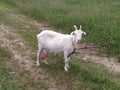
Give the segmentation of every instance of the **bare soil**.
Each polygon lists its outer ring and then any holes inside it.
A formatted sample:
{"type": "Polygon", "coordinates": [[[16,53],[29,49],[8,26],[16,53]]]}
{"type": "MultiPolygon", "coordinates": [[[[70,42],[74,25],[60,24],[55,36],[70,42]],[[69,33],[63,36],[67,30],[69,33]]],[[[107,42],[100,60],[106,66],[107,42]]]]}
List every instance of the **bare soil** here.
{"type": "Polygon", "coordinates": [[[99,51],[98,50],[102,47],[98,47],[91,45],[87,44],[89,45],[85,44],[80,44],[78,45],[78,49],[79,55],[78,53],[77,57],[82,59],[83,60],[89,62],[87,61],[93,62],[93,63],[102,65],[108,69],[109,71],[117,73],[120,73],[120,62],[119,64],[117,58],[111,57],[107,57],[105,54],[99,55],[98,54],[99,51]]]}

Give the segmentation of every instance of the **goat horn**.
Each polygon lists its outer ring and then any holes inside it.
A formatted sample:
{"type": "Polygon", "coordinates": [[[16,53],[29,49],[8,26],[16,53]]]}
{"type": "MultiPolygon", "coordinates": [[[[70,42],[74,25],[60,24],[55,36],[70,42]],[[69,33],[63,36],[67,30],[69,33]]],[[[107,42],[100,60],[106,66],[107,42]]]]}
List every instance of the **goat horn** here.
{"type": "Polygon", "coordinates": [[[76,29],[74,30],[77,30],[77,26],[75,25],[72,26],[76,29]]]}
{"type": "Polygon", "coordinates": [[[82,25],[80,25],[80,29],[82,29],[82,25]]]}

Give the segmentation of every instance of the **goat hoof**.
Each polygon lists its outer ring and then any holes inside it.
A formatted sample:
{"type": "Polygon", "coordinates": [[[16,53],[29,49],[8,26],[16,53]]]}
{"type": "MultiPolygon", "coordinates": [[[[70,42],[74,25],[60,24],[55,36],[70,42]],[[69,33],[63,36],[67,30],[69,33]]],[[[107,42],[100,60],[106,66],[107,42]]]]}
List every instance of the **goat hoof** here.
{"type": "Polygon", "coordinates": [[[66,69],[65,72],[68,72],[68,69],[66,69]]]}
{"type": "Polygon", "coordinates": [[[68,68],[65,67],[64,69],[67,73],[68,72],[68,68]]]}
{"type": "Polygon", "coordinates": [[[49,62],[45,62],[46,66],[48,63],[49,62]]]}
{"type": "Polygon", "coordinates": [[[42,61],[46,64],[48,64],[48,62],[46,60],[42,61]]]}
{"type": "Polygon", "coordinates": [[[37,66],[40,66],[40,63],[37,63],[37,66]]]}

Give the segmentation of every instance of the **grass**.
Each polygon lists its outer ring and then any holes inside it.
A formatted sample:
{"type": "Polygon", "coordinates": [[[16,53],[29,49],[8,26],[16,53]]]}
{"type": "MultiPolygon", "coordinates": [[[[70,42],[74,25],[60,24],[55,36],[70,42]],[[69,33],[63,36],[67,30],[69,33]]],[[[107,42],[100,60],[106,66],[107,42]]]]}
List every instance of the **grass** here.
{"type": "Polygon", "coordinates": [[[44,22],[53,27],[65,33],[70,33],[72,30],[72,26],[75,24],[79,26],[81,24],[83,25],[83,29],[87,34],[86,38],[85,38],[84,42],[88,43],[92,43],[99,46],[103,47],[105,49],[105,53],[112,56],[117,57],[119,58],[120,52],[120,28],[120,16],[119,18],[120,12],[120,1],[118,0],[112,1],[114,0],[106,0],[108,1],[100,0],[73,0],[52,0],[54,1],[46,0],[3,0],[9,3],[11,3],[20,9],[24,14],[28,15],[34,19],[35,19],[40,22],[44,22]]]}
{"type": "Polygon", "coordinates": [[[5,62],[11,58],[11,54],[7,51],[5,51],[5,49],[0,47],[0,90],[23,90],[21,86],[20,88],[20,83],[18,83],[18,81],[16,79],[14,74],[10,73],[11,72],[10,69],[9,69],[5,66],[5,62]]]}
{"type": "MultiPolygon", "coordinates": [[[[12,57],[11,53],[7,50],[8,49],[2,48],[0,45],[0,90],[23,90],[23,88],[21,86],[20,82],[17,81],[19,80],[17,80],[15,75],[11,70],[11,69],[6,66],[6,64],[12,57]]],[[[5,25],[7,21],[8,22],[7,18],[5,14],[5,13],[2,12],[2,10],[7,9],[4,7],[9,7],[10,9],[9,4],[6,4],[0,1],[0,24],[4,23],[5,25]]]]}
{"type": "MultiPolygon", "coordinates": [[[[120,37],[119,36],[119,24],[118,26],[112,22],[115,18],[119,19],[117,18],[119,17],[113,17],[111,20],[108,16],[112,14],[107,13],[112,10],[110,5],[113,5],[110,3],[114,2],[111,0],[107,1],[99,0],[88,0],[90,1],[84,0],[60,0],[56,0],[52,2],[51,2],[47,0],[36,0],[36,2],[32,0],[19,0],[21,1],[15,0],[3,0],[5,1],[9,1],[13,2],[10,4],[16,4],[20,9],[24,13],[39,21],[45,21],[50,25],[51,25],[55,28],[61,30],[66,33],[72,31],[71,29],[73,24],[78,24],[76,25],[82,24],[84,29],[87,33],[87,37],[86,37],[84,42],[90,42],[101,45],[101,46],[106,47],[106,52],[111,54],[117,56],[116,51],[119,53],[119,51],[114,48],[119,47],[117,42],[116,44],[116,39],[114,40],[113,41],[113,36],[116,38],[120,37]],[[112,47],[110,52],[107,52],[112,44],[114,46],[116,47],[112,47]],[[96,8],[98,7],[102,7],[100,9],[96,8]],[[111,42],[111,43],[110,47],[108,44],[111,42]],[[108,12],[104,12],[104,10],[107,11],[108,9],[108,12]],[[52,5],[49,7],[48,9],[48,5],[52,5]],[[49,12],[49,17],[47,13],[47,12],[49,12]],[[41,7],[46,7],[44,8],[39,8],[41,7]],[[117,50],[113,52],[112,53],[113,50],[117,50]],[[109,2],[109,4],[105,3],[109,2]],[[62,9],[61,5],[63,5],[62,9]],[[81,12],[78,11],[80,10],[81,12]],[[56,15],[51,15],[54,14],[56,15]],[[112,39],[111,37],[112,34],[112,39]],[[110,38],[111,40],[108,39],[110,38]]],[[[50,58],[49,62],[50,64],[49,65],[41,64],[40,68],[41,68],[47,72],[50,76],[50,78],[54,78],[57,82],[57,85],[65,86],[68,90],[120,90],[120,78],[119,74],[116,74],[109,72],[102,66],[89,62],[85,62],[79,59],[74,58],[74,55],[71,59],[70,63],[71,67],[70,71],[66,73],[63,69],[64,65],[64,61],[57,60],[52,54],[48,57],[50,58]]],[[[26,42],[28,42],[33,50],[33,52],[36,51],[36,43],[37,45],[36,37],[36,33],[37,31],[31,28],[32,29],[28,31],[27,29],[22,28],[20,22],[18,24],[16,21],[12,20],[12,24],[9,18],[9,17],[8,17],[4,23],[5,23],[16,29],[16,32],[24,38],[26,42]]],[[[34,79],[30,77],[28,72],[23,70],[20,74],[21,77],[29,78],[29,80],[23,83],[24,88],[27,90],[26,86],[29,87],[37,87],[41,85],[40,87],[47,89],[47,85],[46,87],[43,82],[38,82],[36,83],[31,80],[34,79]]],[[[0,56],[6,60],[5,58],[9,57],[10,54],[3,49],[0,49],[0,56]],[[6,54],[8,53],[8,57],[6,54]]],[[[16,88],[12,89],[13,87],[12,88],[8,90],[17,90],[22,89],[19,87],[19,83],[15,80],[15,81],[14,83],[13,81],[11,87],[14,84],[16,88]]],[[[4,68],[0,68],[0,69],[4,71],[8,71],[7,74],[2,76],[5,81],[6,75],[9,79],[8,73],[10,71],[6,68],[8,70],[4,70],[5,66],[4,68]]],[[[3,22],[5,17],[4,14],[6,13],[2,14],[1,15],[3,19],[2,18],[3,22]]],[[[115,15],[119,14],[119,12],[113,10],[115,15]]],[[[36,59],[36,55],[34,55],[32,59],[36,59]]],[[[10,85],[4,84],[4,88],[10,85]]],[[[119,21],[118,21],[113,22],[118,24],[119,21]]],[[[7,80],[9,84],[9,80],[7,78],[7,80]]],[[[0,58],[0,59],[2,62],[3,60],[0,58]]],[[[114,8],[117,9],[117,6],[114,8]]],[[[118,39],[117,39],[118,42],[120,40],[118,39]]],[[[14,81],[14,78],[11,80],[14,81]]],[[[5,64],[1,64],[1,66],[3,65],[5,64]]]]}
{"type": "Polygon", "coordinates": [[[70,63],[71,67],[70,71],[66,73],[64,72],[63,68],[64,63],[62,61],[55,59],[51,54],[50,56],[51,60],[49,61],[50,63],[51,64],[47,65],[42,64],[42,68],[43,66],[45,70],[49,73],[51,77],[55,78],[58,82],[58,84],[62,84],[64,86],[65,84],[68,89],[69,90],[119,90],[120,88],[120,83],[119,85],[120,79],[120,77],[115,75],[116,74],[111,74],[110,76],[110,73],[104,68],[100,68],[103,66],[99,66],[94,64],[90,62],[84,62],[84,61],[72,58],[70,63]]]}

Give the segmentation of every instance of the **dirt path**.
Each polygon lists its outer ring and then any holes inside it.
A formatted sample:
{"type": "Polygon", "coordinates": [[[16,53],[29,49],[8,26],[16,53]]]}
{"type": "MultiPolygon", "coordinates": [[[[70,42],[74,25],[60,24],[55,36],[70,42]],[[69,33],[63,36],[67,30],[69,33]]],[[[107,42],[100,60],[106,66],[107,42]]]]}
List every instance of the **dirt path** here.
{"type": "MultiPolygon", "coordinates": [[[[28,90],[59,90],[65,90],[65,88],[64,86],[56,85],[57,83],[55,79],[51,78],[41,68],[36,66],[35,60],[33,60],[32,55],[35,55],[36,53],[36,51],[32,51],[29,47],[28,45],[20,35],[16,33],[16,29],[13,28],[15,27],[8,26],[1,23],[0,24],[0,43],[1,47],[7,48],[11,53],[13,55],[12,60],[7,61],[6,64],[9,67],[14,71],[11,73],[15,73],[16,75],[22,71],[29,71],[29,76],[31,80],[35,83],[40,83],[43,85],[39,85],[32,88],[33,87],[28,87],[28,90]]],[[[25,16],[17,14],[17,13],[12,12],[12,10],[5,10],[2,12],[6,13],[6,14],[11,20],[16,21],[20,23],[21,23],[22,27],[29,29],[29,28],[34,27],[41,30],[47,28],[42,24],[40,24],[33,20],[28,20],[25,16]]],[[[24,77],[20,79],[22,79],[24,83],[28,83],[29,81],[29,77],[28,79],[24,77]]]]}
{"type": "Polygon", "coordinates": [[[120,63],[116,62],[119,61],[117,59],[112,57],[108,57],[104,55],[99,56],[98,54],[97,56],[98,52],[98,48],[93,46],[94,45],[81,44],[83,45],[78,45],[78,52],[81,54],[77,55],[78,58],[82,58],[84,61],[88,61],[92,62],[96,64],[99,64],[104,66],[109,70],[112,72],[119,73],[120,73],[120,63]]]}
{"type": "MultiPolygon", "coordinates": [[[[45,82],[46,86],[50,86],[46,88],[48,88],[48,90],[49,90],[53,88],[55,89],[53,90],[59,90],[56,85],[56,81],[53,79],[48,77],[48,76],[41,68],[37,67],[36,68],[35,61],[32,60],[31,55],[32,55],[31,52],[33,52],[29,49],[28,48],[25,44],[23,39],[18,35],[17,34],[12,32],[12,28],[9,27],[1,24],[0,27],[0,42],[1,46],[8,49],[12,54],[13,55],[12,60],[13,58],[12,62],[8,62],[8,63],[10,67],[15,68],[14,71],[16,73],[18,73],[20,69],[22,69],[29,70],[31,75],[29,76],[33,77],[33,80],[37,82],[38,80],[42,80],[42,82],[45,82]],[[16,62],[16,65],[17,63],[19,68],[18,69],[11,63],[16,62]]],[[[32,89],[30,88],[29,90],[34,90],[34,88],[32,89]]]]}

